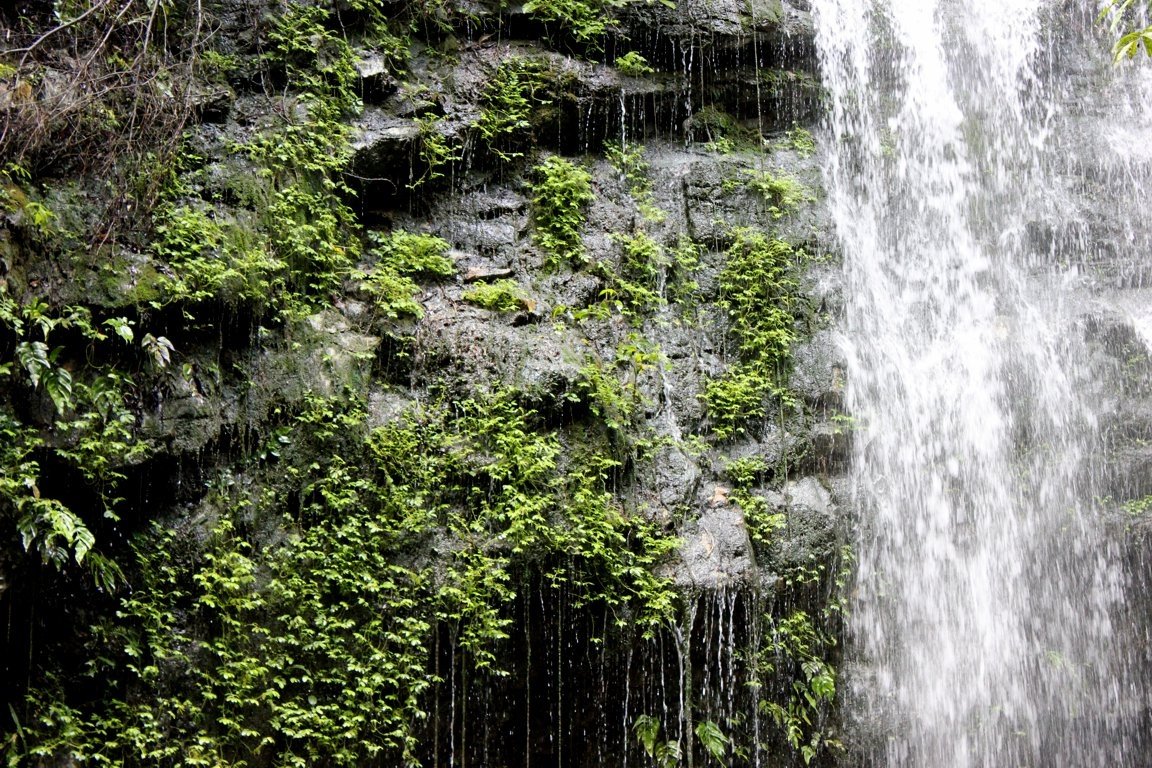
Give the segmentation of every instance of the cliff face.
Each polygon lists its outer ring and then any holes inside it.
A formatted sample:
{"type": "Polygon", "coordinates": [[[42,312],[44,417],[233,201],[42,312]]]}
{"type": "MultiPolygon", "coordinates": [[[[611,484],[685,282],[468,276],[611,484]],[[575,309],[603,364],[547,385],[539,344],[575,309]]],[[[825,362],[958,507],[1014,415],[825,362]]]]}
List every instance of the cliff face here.
{"type": "Polygon", "coordinates": [[[223,765],[592,765],[826,762],[836,754],[839,613],[852,553],[842,546],[841,476],[852,421],[840,413],[842,377],[831,342],[839,275],[820,206],[819,149],[810,132],[821,100],[807,11],[802,3],[535,3],[511,8],[480,3],[125,2],[76,7],[28,2],[3,18],[19,48],[0,59],[4,157],[0,203],[0,509],[4,523],[0,570],[9,754],[24,764],[223,765]]]}

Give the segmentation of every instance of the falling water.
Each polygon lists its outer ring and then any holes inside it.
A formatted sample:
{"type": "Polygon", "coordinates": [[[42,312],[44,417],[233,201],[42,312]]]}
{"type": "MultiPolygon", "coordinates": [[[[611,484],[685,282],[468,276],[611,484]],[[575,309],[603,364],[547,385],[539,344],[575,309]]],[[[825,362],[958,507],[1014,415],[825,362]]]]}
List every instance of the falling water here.
{"type": "MultiPolygon", "coordinates": [[[[862,763],[907,766],[1110,766],[1147,764],[1133,743],[1143,696],[1125,660],[1116,618],[1126,596],[1118,549],[1104,533],[1096,499],[1103,494],[1097,417],[1082,388],[1088,380],[1076,310],[1068,304],[1068,253],[1038,260],[1028,232],[1035,221],[1071,218],[1078,203],[1055,139],[1074,89],[1062,88],[1047,41],[1091,12],[1071,14],[1043,0],[820,0],[815,6],[825,83],[830,95],[827,177],[831,207],[847,265],[845,350],[850,370],[849,406],[858,424],[854,475],[859,513],[857,544],[859,572],[852,622],[855,706],[874,740],[862,763]]],[[[1065,37],[1060,45],[1100,45],[1065,37]]]]}

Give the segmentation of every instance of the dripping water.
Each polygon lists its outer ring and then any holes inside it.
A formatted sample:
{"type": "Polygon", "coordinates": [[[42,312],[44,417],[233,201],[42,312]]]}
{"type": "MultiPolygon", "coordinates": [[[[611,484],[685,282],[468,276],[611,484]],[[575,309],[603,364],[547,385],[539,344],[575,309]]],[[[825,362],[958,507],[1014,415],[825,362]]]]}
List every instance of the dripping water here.
{"type": "Polygon", "coordinates": [[[1037,260],[1027,234],[1039,222],[1075,219],[1084,200],[1057,147],[1067,123],[1062,114],[1082,97],[1045,44],[1058,35],[1064,45],[1095,45],[1085,33],[1055,35],[1090,17],[1041,0],[824,0],[814,3],[824,82],[829,92],[827,179],[830,205],[844,254],[847,298],[844,347],[850,370],[848,404],[860,425],[854,458],[859,574],[851,627],[856,661],[852,686],[861,730],[873,736],[860,762],[891,766],[1136,765],[1145,760],[1135,741],[1145,697],[1115,621],[1129,596],[1118,546],[1106,531],[1096,500],[1107,492],[1097,414],[1084,387],[1092,378],[1080,323],[1083,310],[1056,262],[1080,258],[1071,244],[1059,259],[1037,260]]]}

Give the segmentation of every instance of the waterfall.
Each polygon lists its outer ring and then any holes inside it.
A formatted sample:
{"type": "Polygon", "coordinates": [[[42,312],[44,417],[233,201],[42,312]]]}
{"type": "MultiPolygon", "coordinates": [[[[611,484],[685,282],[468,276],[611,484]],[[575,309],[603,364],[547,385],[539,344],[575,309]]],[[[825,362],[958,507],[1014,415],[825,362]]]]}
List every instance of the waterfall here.
{"type": "MultiPolygon", "coordinates": [[[[859,570],[851,622],[854,702],[849,704],[873,738],[864,763],[899,766],[1111,766],[1145,764],[1134,740],[1147,697],[1127,657],[1118,615],[1128,599],[1119,546],[1105,530],[1099,501],[1107,492],[1099,416],[1090,397],[1083,309],[1072,299],[1084,282],[1069,264],[1087,259],[1091,238],[1064,238],[1046,250],[1035,247],[1037,221],[1066,223],[1082,215],[1085,195],[1063,137],[1083,94],[1067,84],[1054,46],[1098,46],[1097,59],[1106,59],[1106,46],[1088,36],[1093,9],[1071,11],[1041,0],[823,0],[814,4],[824,81],[829,92],[827,179],[830,205],[844,255],[847,297],[843,347],[849,366],[848,404],[857,424],[854,470],[859,570]]],[[[1109,83],[1108,61],[1095,61],[1082,76],[1109,83]]],[[[1115,183],[1109,189],[1120,199],[1132,188],[1115,183]]]]}

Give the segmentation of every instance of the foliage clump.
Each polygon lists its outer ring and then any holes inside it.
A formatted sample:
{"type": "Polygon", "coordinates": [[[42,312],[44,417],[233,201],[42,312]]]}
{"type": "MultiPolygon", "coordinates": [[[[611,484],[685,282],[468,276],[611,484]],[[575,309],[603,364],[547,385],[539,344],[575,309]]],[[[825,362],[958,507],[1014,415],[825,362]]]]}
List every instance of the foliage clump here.
{"type": "MultiPolygon", "coordinates": [[[[614,11],[636,0],[529,0],[525,5],[525,11],[545,21],[556,22],[580,44],[593,48],[598,49],[605,34],[618,29],[619,24],[614,11]]],[[[663,6],[670,8],[676,8],[674,0],[658,0],[663,6]]],[[[650,4],[655,0],[644,0],[650,4]]]]}
{"type": "Polygon", "coordinates": [[[694,141],[703,141],[706,148],[723,154],[727,154],[748,147],[758,148],[758,139],[732,115],[713,106],[705,106],[696,111],[688,120],[685,128],[694,141]]]}
{"type": "Polygon", "coordinates": [[[500,160],[507,161],[520,157],[535,128],[547,122],[557,101],[565,96],[562,77],[545,58],[514,56],[500,62],[480,97],[482,112],[474,128],[483,142],[500,160]]]}
{"type": "Polygon", "coordinates": [[[446,167],[463,159],[463,151],[461,147],[442,132],[443,118],[436,115],[428,115],[417,118],[420,134],[420,143],[419,156],[423,164],[423,173],[409,184],[410,188],[415,189],[428,182],[433,182],[444,177],[446,167]]]}
{"type": "Polygon", "coordinates": [[[446,255],[450,245],[441,238],[428,234],[397,231],[384,236],[373,233],[369,238],[376,261],[371,269],[354,273],[362,289],[371,298],[377,314],[387,320],[397,320],[404,316],[421,318],[424,310],[415,297],[420,291],[417,279],[431,279],[448,277],[456,273],[455,263],[446,255]]]}
{"type": "Polygon", "coordinates": [[[815,154],[817,148],[815,139],[810,131],[802,127],[795,125],[787,131],[786,135],[788,146],[796,152],[802,157],[809,157],[815,154]]]}
{"type": "Polygon", "coordinates": [[[534,224],[533,239],[549,256],[554,265],[564,261],[576,264],[583,262],[585,254],[580,231],[585,221],[585,208],[594,198],[589,171],[562,157],[552,156],[534,169],[537,180],[533,187],[532,210],[534,224]]]}
{"type": "Polygon", "coordinates": [[[24,550],[37,552],[43,561],[63,570],[69,560],[88,567],[98,586],[111,591],[122,580],[119,567],[98,550],[94,529],[101,519],[118,519],[119,485],[125,478],[123,467],[144,458],[151,450],[137,435],[136,420],[126,404],[126,391],[135,385],[130,376],[110,365],[91,365],[73,375],[66,346],[54,343],[56,331],[78,334],[93,355],[96,346],[130,347],[135,339],[131,321],[121,316],[96,321],[88,309],[76,306],[55,311],[39,299],[18,303],[0,281],[0,338],[10,342],[0,354],[0,390],[48,401],[55,429],[49,438],[40,424],[16,414],[10,403],[0,406],[0,516],[16,527],[24,550]],[[79,499],[87,492],[93,504],[64,503],[60,488],[40,487],[44,460],[71,468],[83,481],[83,492],[72,491],[79,499]]]}
{"type": "Polygon", "coordinates": [[[775,537],[785,526],[785,517],[783,513],[771,509],[764,497],[754,492],[753,488],[767,477],[771,468],[762,456],[754,455],[731,461],[725,465],[725,472],[733,482],[731,498],[742,510],[749,537],[755,546],[762,549],[770,545],[775,537]]]}
{"type": "Polygon", "coordinates": [[[639,77],[649,75],[654,73],[655,69],[651,67],[645,57],[635,51],[631,51],[615,59],[615,66],[622,74],[632,77],[639,77]]]}
{"type": "Polygon", "coordinates": [[[226,482],[216,489],[219,516],[201,554],[189,555],[176,531],[158,528],[139,539],[135,552],[139,589],[121,597],[119,614],[92,627],[92,676],[119,691],[97,707],[72,705],[51,688],[34,694],[28,704],[35,714],[12,747],[27,756],[123,765],[241,764],[257,748],[278,765],[413,764],[440,676],[430,654],[441,629],[454,639],[456,674],[498,673],[500,645],[508,636],[520,575],[530,570],[542,574],[544,588],[562,590],[579,606],[591,605],[615,615],[617,624],[651,630],[670,618],[677,596],[672,584],[652,571],[677,543],[645,519],[627,513],[606,486],[616,460],[604,455],[577,456],[561,465],[561,440],[508,393],[459,402],[455,409],[414,410],[371,430],[359,405],[313,397],[282,438],[285,446],[322,459],[277,468],[282,481],[253,496],[226,482]],[[259,549],[242,522],[286,508],[294,508],[287,538],[259,549]],[[450,542],[438,567],[407,556],[432,539],[450,542]]]}
{"type": "Polygon", "coordinates": [[[1112,56],[1115,63],[1134,58],[1141,52],[1152,58],[1152,25],[1142,25],[1138,9],[1141,4],[1135,0],[1106,0],[1103,4],[1099,16],[1102,21],[1107,21],[1111,32],[1115,39],[1112,48],[1112,56]]]}
{"type": "Polygon", "coordinates": [[[649,166],[644,157],[644,147],[638,144],[608,143],[605,147],[605,156],[613,166],[627,181],[630,194],[635,201],[639,211],[645,220],[657,224],[664,221],[667,214],[655,204],[651,180],[649,176],[649,166]]]}
{"type": "Polygon", "coordinates": [[[283,265],[267,252],[263,240],[242,223],[217,216],[215,211],[204,206],[168,203],[161,206],[156,214],[151,250],[168,268],[154,286],[141,285],[136,294],[141,299],[164,296],[164,300],[194,303],[216,298],[231,304],[248,302],[259,305],[275,295],[283,276],[283,265]]]}
{"type": "Polygon", "coordinates": [[[490,282],[481,282],[463,293],[463,300],[467,302],[486,309],[501,312],[511,312],[523,309],[530,309],[535,305],[524,293],[519,283],[511,279],[503,279],[490,282]]]}
{"type": "Polygon", "coordinates": [[[456,271],[455,264],[447,254],[450,247],[448,242],[441,238],[430,234],[395,231],[386,236],[375,236],[371,238],[379,263],[384,264],[400,274],[428,278],[445,278],[454,275],[456,271]]]}
{"type": "Polygon", "coordinates": [[[711,417],[714,434],[722,440],[744,432],[745,423],[766,417],[769,397],[776,397],[783,404],[792,400],[785,383],[791,362],[791,347],[796,338],[797,314],[802,310],[797,274],[801,255],[787,243],[750,228],[738,228],[732,231],[733,241],[727,252],[727,261],[719,277],[720,305],[728,315],[732,337],[736,344],[738,361],[720,377],[707,383],[703,397],[711,417]]]}
{"type": "Polygon", "coordinates": [[[546,21],[557,22],[579,42],[594,45],[610,30],[616,27],[617,23],[608,12],[612,4],[610,0],[529,0],[525,5],[525,11],[546,21]]]}
{"type": "Polygon", "coordinates": [[[766,170],[745,169],[743,173],[747,176],[746,184],[748,188],[760,194],[768,208],[769,214],[774,218],[779,219],[802,204],[813,200],[810,192],[798,180],[791,176],[766,170]]]}
{"type": "Polygon", "coordinates": [[[602,275],[608,284],[602,293],[602,298],[614,301],[627,316],[638,318],[665,303],[660,293],[664,275],[672,262],[664,248],[644,231],[638,231],[630,235],[614,234],[611,239],[620,247],[621,255],[618,270],[602,270],[602,275]]]}

